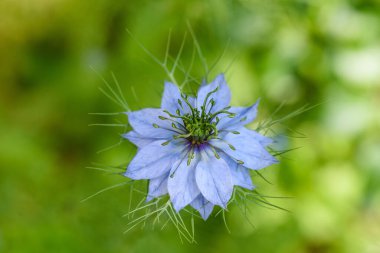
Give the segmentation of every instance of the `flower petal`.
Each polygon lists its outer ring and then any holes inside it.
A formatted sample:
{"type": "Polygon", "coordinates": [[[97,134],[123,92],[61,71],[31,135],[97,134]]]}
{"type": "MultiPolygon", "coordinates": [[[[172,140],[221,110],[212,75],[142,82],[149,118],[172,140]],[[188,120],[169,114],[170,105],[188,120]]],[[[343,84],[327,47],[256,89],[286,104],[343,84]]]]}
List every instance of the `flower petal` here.
{"type": "Polygon", "coordinates": [[[249,107],[232,107],[228,112],[235,113],[235,117],[233,118],[228,117],[228,115],[223,115],[223,117],[220,117],[220,120],[217,126],[219,130],[232,130],[237,128],[238,127],[246,125],[251,122],[256,118],[257,114],[257,108],[259,103],[259,99],[255,104],[249,107]]]}
{"type": "Polygon", "coordinates": [[[175,114],[177,109],[179,109],[178,99],[181,99],[181,94],[178,88],[175,84],[169,82],[165,82],[165,86],[163,95],[161,103],[161,108],[169,111],[170,113],[175,114]]]}
{"type": "Polygon", "coordinates": [[[211,107],[210,106],[209,102],[212,98],[215,102],[214,106],[210,112],[213,113],[221,110],[228,106],[230,102],[231,98],[231,93],[229,88],[225,80],[224,75],[225,74],[219,74],[210,84],[202,86],[201,86],[198,92],[197,99],[197,106],[198,110],[201,110],[201,106],[203,106],[205,100],[208,94],[213,91],[218,87],[220,88],[215,92],[216,93],[211,94],[206,103],[206,110],[211,107]]]}
{"type": "Polygon", "coordinates": [[[246,127],[242,127],[235,130],[239,132],[239,133],[244,135],[244,134],[249,136],[257,141],[263,146],[265,147],[273,143],[274,141],[274,140],[268,137],[264,136],[253,130],[249,129],[246,128],[246,127]]]}
{"type": "Polygon", "coordinates": [[[130,131],[130,132],[123,134],[122,133],[122,137],[126,138],[127,139],[131,142],[136,146],[139,148],[143,148],[144,146],[148,145],[157,140],[156,138],[146,138],[140,135],[136,132],[134,131],[130,131]]]}
{"type": "Polygon", "coordinates": [[[210,144],[226,153],[227,154],[236,161],[240,161],[243,162],[244,167],[255,170],[258,170],[278,162],[258,141],[251,136],[247,134],[241,133],[237,135],[230,133],[224,137],[224,140],[220,140],[214,139],[210,141],[210,144]],[[233,149],[228,145],[232,145],[234,149],[233,149]]]}
{"type": "Polygon", "coordinates": [[[198,211],[204,220],[207,220],[211,213],[212,213],[214,206],[211,202],[205,199],[202,194],[199,194],[198,197],[193,200],[193,202],[191,202],[191,206],[198,211]]]}
{"type": "Polygon", "coordinates": [[[196,173],[195,173],[197,185],[203,196],[213,204],[226,208],[227,204],[231,197],[233,190],[233,183],[232,183],[230,170],[226,162],[222,159],[218,159],[212,154],[207,154],[203,153],[201,159],[196,168],[196,173]]]}
{"type": "Polygon", "coordinates": [[[178,145],[171,143],[164,146],[162,144],[162,140],[158,140],[143,148],[139,150],[129,165],[125,174],[125,176],[135,180],[140,179],[151,179],[159,177],[166,173],[170,170],[173,163],[178,157],[184,148],[182,145],[178,145]]]}
{"type": "MultiPolygon", "coordinates": [[[[161,108],[168,111],[173,114],[176,114],[176,111],[179,109],[182,115],[186,114],[191,112],[190,108],[184,101],[181,97],[181,93],[177,85],[174,84],[169,82],[165,82],[165,86],[163,95],[161,103],[161,108]],[[182,105],[182,107],[179,103],[178,100],[180,100],[182,105]]],[[[194,98],[192,97],[188,97],[188,100],[190,104],[194,107],[194,98]]]]}
{"type": "Polygon", "coordinates": [[[195,168],[197,164],[197,160],[194,158],[188,166],[187,161],[187,155],[180,160],[174,163],[172,167],[168,181],[168,189],[171,201],[173,203],[174,209],[178,212],[185,207],[190,203],[198,196],[200,192],[197,186],[195,178],[195,168]]]}
{"type": "Polygon", "coordinates": [[[146,201],[148,202],[153,199],[159,197],[168,193],[168,181],[169,173],[167,173],[163,175],[163,176],[149,180],[149,189],[146,201]]]}
{"type": "Polygon", "coordinates": [[[156,138],[169,139],[173,137],[176,133],[172,131],[173,129],[169,120],[163,120],[159,119],[159,116],[168,117],[163,111],[162,109],[147,108],[142,110],[132,112],[128,112],[128,119],[130,124],[137,133],[144,137],[152,138],[156,138]],[[154,124],[158,125],[155,128],[154,124]]]}
{"type": "Polygon", "coordinates": [[[229,156],[222,152],[219,152],[220,156],[226,161],[230,169],[231,177],[233,185],[241,186],[242,187],[251,190],[255,189],[254,188],[249,171],[249,169],[245,168],[246,167],[240,165],[235,161],[229,157],[229,156]]]}

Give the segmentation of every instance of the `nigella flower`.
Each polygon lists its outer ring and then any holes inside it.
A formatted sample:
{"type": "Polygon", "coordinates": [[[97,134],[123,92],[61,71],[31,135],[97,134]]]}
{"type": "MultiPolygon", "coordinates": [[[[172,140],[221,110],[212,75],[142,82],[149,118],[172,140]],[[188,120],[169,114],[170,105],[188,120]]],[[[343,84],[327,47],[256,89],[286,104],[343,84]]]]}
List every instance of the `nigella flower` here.
{"type": "Polygon", "coordinates": [[[178,212],[189,204],[198,211],[205,220],[209,217],[215,205],[226,208],[233,192],[234,186],[238,186],[252,190],[254,186],[251,180],[249,170],[259,170],[278,161],[264,148],[271,143],[271,139],[244,127],[256,118],[258,102],[249,107],[233,107],[229,106],[231,94],[222,73],[210,83],[201,86],[196,97],[183,95],[177,86],[169,82],[165,83],[165,88],[160,109],[149,108],[127,113],[133,130],[123,136],[138,147],[138,152],[127,168],[125,176],[134,180],[149,179],[149,190],[146,201],[168,194],[175,210],[178,212]]]}

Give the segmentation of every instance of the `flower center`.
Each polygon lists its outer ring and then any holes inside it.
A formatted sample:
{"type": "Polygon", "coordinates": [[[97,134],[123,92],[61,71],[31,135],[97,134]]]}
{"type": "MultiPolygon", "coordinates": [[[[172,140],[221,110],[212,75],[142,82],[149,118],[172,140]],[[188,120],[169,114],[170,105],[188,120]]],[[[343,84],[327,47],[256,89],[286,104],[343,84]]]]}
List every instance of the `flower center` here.
{"type": "Polygon", "coordinates": [[[218,131],[216,127],[217,123],[216,122],[212,122],[212,118],[209,117],[212,115],[206,115],[205,117],[201,117],[202,113],[197,110],[196,111],[196,115],[193,115],[195,116],[189,114],[185,115],[187,117],[183,119],[183,121],[184,125],[187,132],[190,136],[186,138],[194,145],[196,144],[198,145],[203,143],[213,138],[217,138],[218,134],[218,131]]]}
{"type": "MultiPolygon", "coordinates": [[[[219,87],[207,94],[202,106],[198,107],[194,107],[190,102],[188,96],[184,94],[180,94],[182,99],[178,99],[178,104],[183,111],[185,102],[191,111],[182,115],[180,109],[176,109],[176,114],[173,114],[166,110],[163,111],[170,117],[159,116],[159,119],[164,120],[172,121],[172,129],[166,128],[164,129],[174,132],[173,139],[186,139],[190,144],[190,150],[188,153],[188,166],[191,161],[195,157],[194,152],[195,147],[202,145],[212,139],[220,139],[218,136],[218,130],[217,126],[220,120],[218,116],[224,114],[231,118],[236,117],[235,113],[229,112],[230,106],[226,107],[221,110],[214,112],[212,111],[216,103],[214,99],[210,98],[213,93],[217,92],[219,87]]],[[[218,160],[220,157],[213,146],[209,146],[218,160]]],[[[160,145],[164,146],[169,144],[172,140],[168,140],[160,145]]],[[[162,128],[162,127],[154,123],[152,127],[158,128],[162,128]]],[[[233,151],[235,147],[226,142],[233,151]]],[[[230,131],[234,134],[240,134],[238,131],[230,131]]]]}
{"type": "MultiPolygon", "coordinates": [[[[183,115],[181,115],[181,112],[178,108],[175,115],[171,113],[166,110],[163,111],[171,117],[169,118],[158,116],[162,120],[168,120],[172,121],[172,131],[173,131],[179,134],[173,136],[174,139],[178,139],[181,138],[186,139],[193,145],[200,145],[210,140],[211,139],[218,138],[218,132],[217,125],[220,120],[218,116],[221,114],[225,114],[232,118],[236,115],[228,111],[230,107],[223,108],[222,110],[215,112],[211,112],[215,105],[215,102],[213,98],[210,99],[211,95],[217,91],[219,87],[216,88],[216,89],[208,93],[200,108],[196,108],[189,102],[189,98],[187,95],[181,94],[182,100],[178,98],[178,103],[181,108],[184,109],[183,101],[190,108],[190,112],[183,115]]],[[[159,127],[157,124],[155,127],[159,127]]]]}

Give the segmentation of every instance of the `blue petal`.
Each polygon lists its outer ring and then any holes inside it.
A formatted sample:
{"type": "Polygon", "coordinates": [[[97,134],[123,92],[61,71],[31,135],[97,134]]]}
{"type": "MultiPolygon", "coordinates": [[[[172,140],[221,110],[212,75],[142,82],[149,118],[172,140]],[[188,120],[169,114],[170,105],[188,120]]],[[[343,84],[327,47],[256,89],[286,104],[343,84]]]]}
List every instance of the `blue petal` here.
{"type": "Polygon", "coordinates": [[[250,169],[257,170],[264,168],[270,165],[278,162],[256,139],[251,136],[247,134],[241,133],[237,135],[230,133],[224,137],[224,140],[220,140],[214,139],[210,141],[210,144],[220,149],[227,154],[236,161],[242,161],[244,166],[250,169]],[[230,147],[229,144],[233,146],[235,150],[230,147]]]}
{"type": "Polygon", "coordinates": [[[147,108],[142,110],[132,112],[128,112],[128,119],[130,124],[136,132],[140,135],[144,137],[155,138],[169,139],[177,133],[172,131],[173,129],[169,120],[163,120],[159,119],[159,116],[168,117],[163,111],[162,109],[147,108]],[[153,127],[154,123],[159,126],[159,128],[153,127]]]}
{"type": "Polygon", "coordinates": [[[257,114],[257,108],[259,103],[259,99],[255,104],[249,107],[233,107],[228,111],[234,113],[235,113],[235,117],[233,118],[228,117],[228,115],[224,115],[221,117],[219,122],[217,126],[219,130],[233,130],[238,127],[246,125],[251,122],[256,118],[257,114]]]}
{"type": "Polygon", "coordinates": [[[213,154],[203,154],[201,160],[198,164],[196,168],[196,181],[199,189],[204,197],[213,204],[226,208],[227,204],[231,197],[233,190],[233,183],[232,183],[230,170],[226,162],[222,158],[217,159],[213,154]]]}
{"type": "Polygon", "coordinates": [[[127,139],[139,148],[143,148],[144,146],[148,145],[157,140],[156,138],[146,138],[140,135],[136,132],[134,131],[130,131],[130,132],[123,134],[122,133],[122,137],[126,138],[127,139]]]}
{"type": "Polygon", "coordinates": [[[201,110],[201,106],[203,106],[204,102],[204,101],[209,93],[213,91],[218,87],[219,87],[218,91],[217,91],[211,95],[206,103],[206,111],[209,107],[210,109],[210,104],[208,103],[212,98],[215,102],[215,104],[211,111],[211,113],[213,113],[221,110],[228,106],[230,102],[231,98],[231,93],[227,84],[224,77],[224,74],[219,74],[211,83],[207,85],[201,86],[198,92],[197,99],[197,106],[198,110],[201,110]]]}
{"type": "MultiPolygon", "coordinates": [[[[169,82],[165,82],[165,86],[161,104],[161,108],[168,111],[173,114],[176,114],[176,111],[179,109],[182,115],[185,114],[190,113],[191,111],[189,107],[184,101],[181,97],[181,93],[177,85],[174,84],[169,82]],[[177,100],[181,100],[182,105],[181,107],[177,100]]],[[[193,107],[194,107],[194,98],[188,96],[188,100],[193,107]]]]}
{"type": "Polygon", "coordinates": [[[148,202],[149,201],[155,198],[159,197],[168,193],[168,181],[169,173],[167,173],[163,175],[163,176],[149,180],[149,189],[146,201],[148,202]]]}
{"type": "Polygon", "coordinates": [[[251,190],[255,189],[254,188],[249,171],[249,169],[245,168],[246,167],[240,165],[235,161],[229,157],[229,156],[222,152],[219,152],[220,156],[226,161],[230,169],[231,177],[233,185],[241,186],[242,187],[251,190]]]}
{"type": "Polygon", "coordinates": [[[159,177],[166,173],[170,170],[173,163],[179,157],[181,152],[185,148],[181,145],[177,145],[170,143],[164,146],[162,145],[163,141],[159,140],[154,142],[147,146],[146,146],[139,150],[129,165],[125,174],[125,176],[136,180],[141,179],[151,179],[159,177]]]}
{"type": "Polygon", "coordinates": [[[165,86],[161,104],[161,108],[162,108],[169,111],[170,113],[175,114],[177,109],[179,109],[178,99],[181,99],[181,94],[178,88],[175,84],[169,82],[165,82],[165,86]]]}
{"type": "Polygon", "coordinates": [[[198,161],[194,158],[188,166],[187,161],[187,155],[179,161],[173,164],[170,174],[168,182],[168,189],[171,201],[173,203],[174,209],[178,212],[185,207],[190,203],[198,196],[200,192],[197,186],[195,178],[195,168],[198,161]]]}
{"type": "Polygon", "coordinates": [[[239,133],[244,135],[244,134],[249,136],[259,142],[262,146],[266,147],[274,142],[271,138],[264,136],[253,130],[247,129],[246,127],[242,127],[235,130],[239,132],[239,133]]]}
{"type": "Polygon", "coordinates": [[[205,199],[202,195],[203,194],[199,194],[197,198],[193,200],[193,201],[191,204],[192,207],[198,211],[204,220],[207,220],[211,213],[212,213],[214,206],[211,202],[205,199]]]}

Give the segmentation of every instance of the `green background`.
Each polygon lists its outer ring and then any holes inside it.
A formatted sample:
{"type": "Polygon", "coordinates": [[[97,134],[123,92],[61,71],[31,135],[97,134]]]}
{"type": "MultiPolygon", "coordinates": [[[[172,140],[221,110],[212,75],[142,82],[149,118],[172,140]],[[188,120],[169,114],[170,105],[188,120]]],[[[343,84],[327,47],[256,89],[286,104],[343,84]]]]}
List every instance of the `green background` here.
{"type": "MultiPolygon", "coordinates": [[[[378,1],[342,0],[319,1],[259,0],[134,1],[16,0],[0,0],[0,252],[268,252],[380,252],[380,113],[380,5],[378,1]],[[228,69],[226,76],[233,93],[233,105],[246,106],[261,98],[259,119],[264,120],[281,104],[286,104],[276,116],[281,117],[307,104],[318,106],[276,127],[276,133],[292,136],[281,143],[282,148],[300,148],[283,156],[279,165],[272,166],[262,171],[272,184],[255,177],[254,182],[264,194],[275,196],[291,196],[291,199],[273,199],[274,203],[291,211],[272,210],[252,204],[248,217],[256,227],[251,227],[236,208],[232,208],[226,217],[232,233],[227,232],[220,217],[196,221],[196,244],[181,243],[172,225],[164,229],[138,228],[124,235],[128,220],[121,216],[128,210],[129,188],[125,186],[113,189],[82,203],[81,200],[103,188],[125,181],[124,177],[102,173],[84,168],[95,162],[110,165],[119,165],[129,160],[136,150],[127,141],[107,152],[96,152],[118,142],[122,128],[87,126],[92,123],[116,123],[125,121],[124,117],[89,115],[90,112],[119,112],[123,110],[98,91],[104,84],[96,71],[112,82],[111,70],[115,74],[132,109],[159,106],[165,73],[144,52],[128,34],[126,28],[160,59],[164,58],[168,34],[172,31],[171,55],[176,56],[184,34],[189,31],[186,22],[191,23],[209,66],[227,49],[210,77],[228,69]]],[[[187,36],[182,62],[185,66],[189,64],[193,47],[190,36],[187,36]]],[[[194,72],[199,78],[202,74],[200,61],[195,61],[194,72]]]]}

